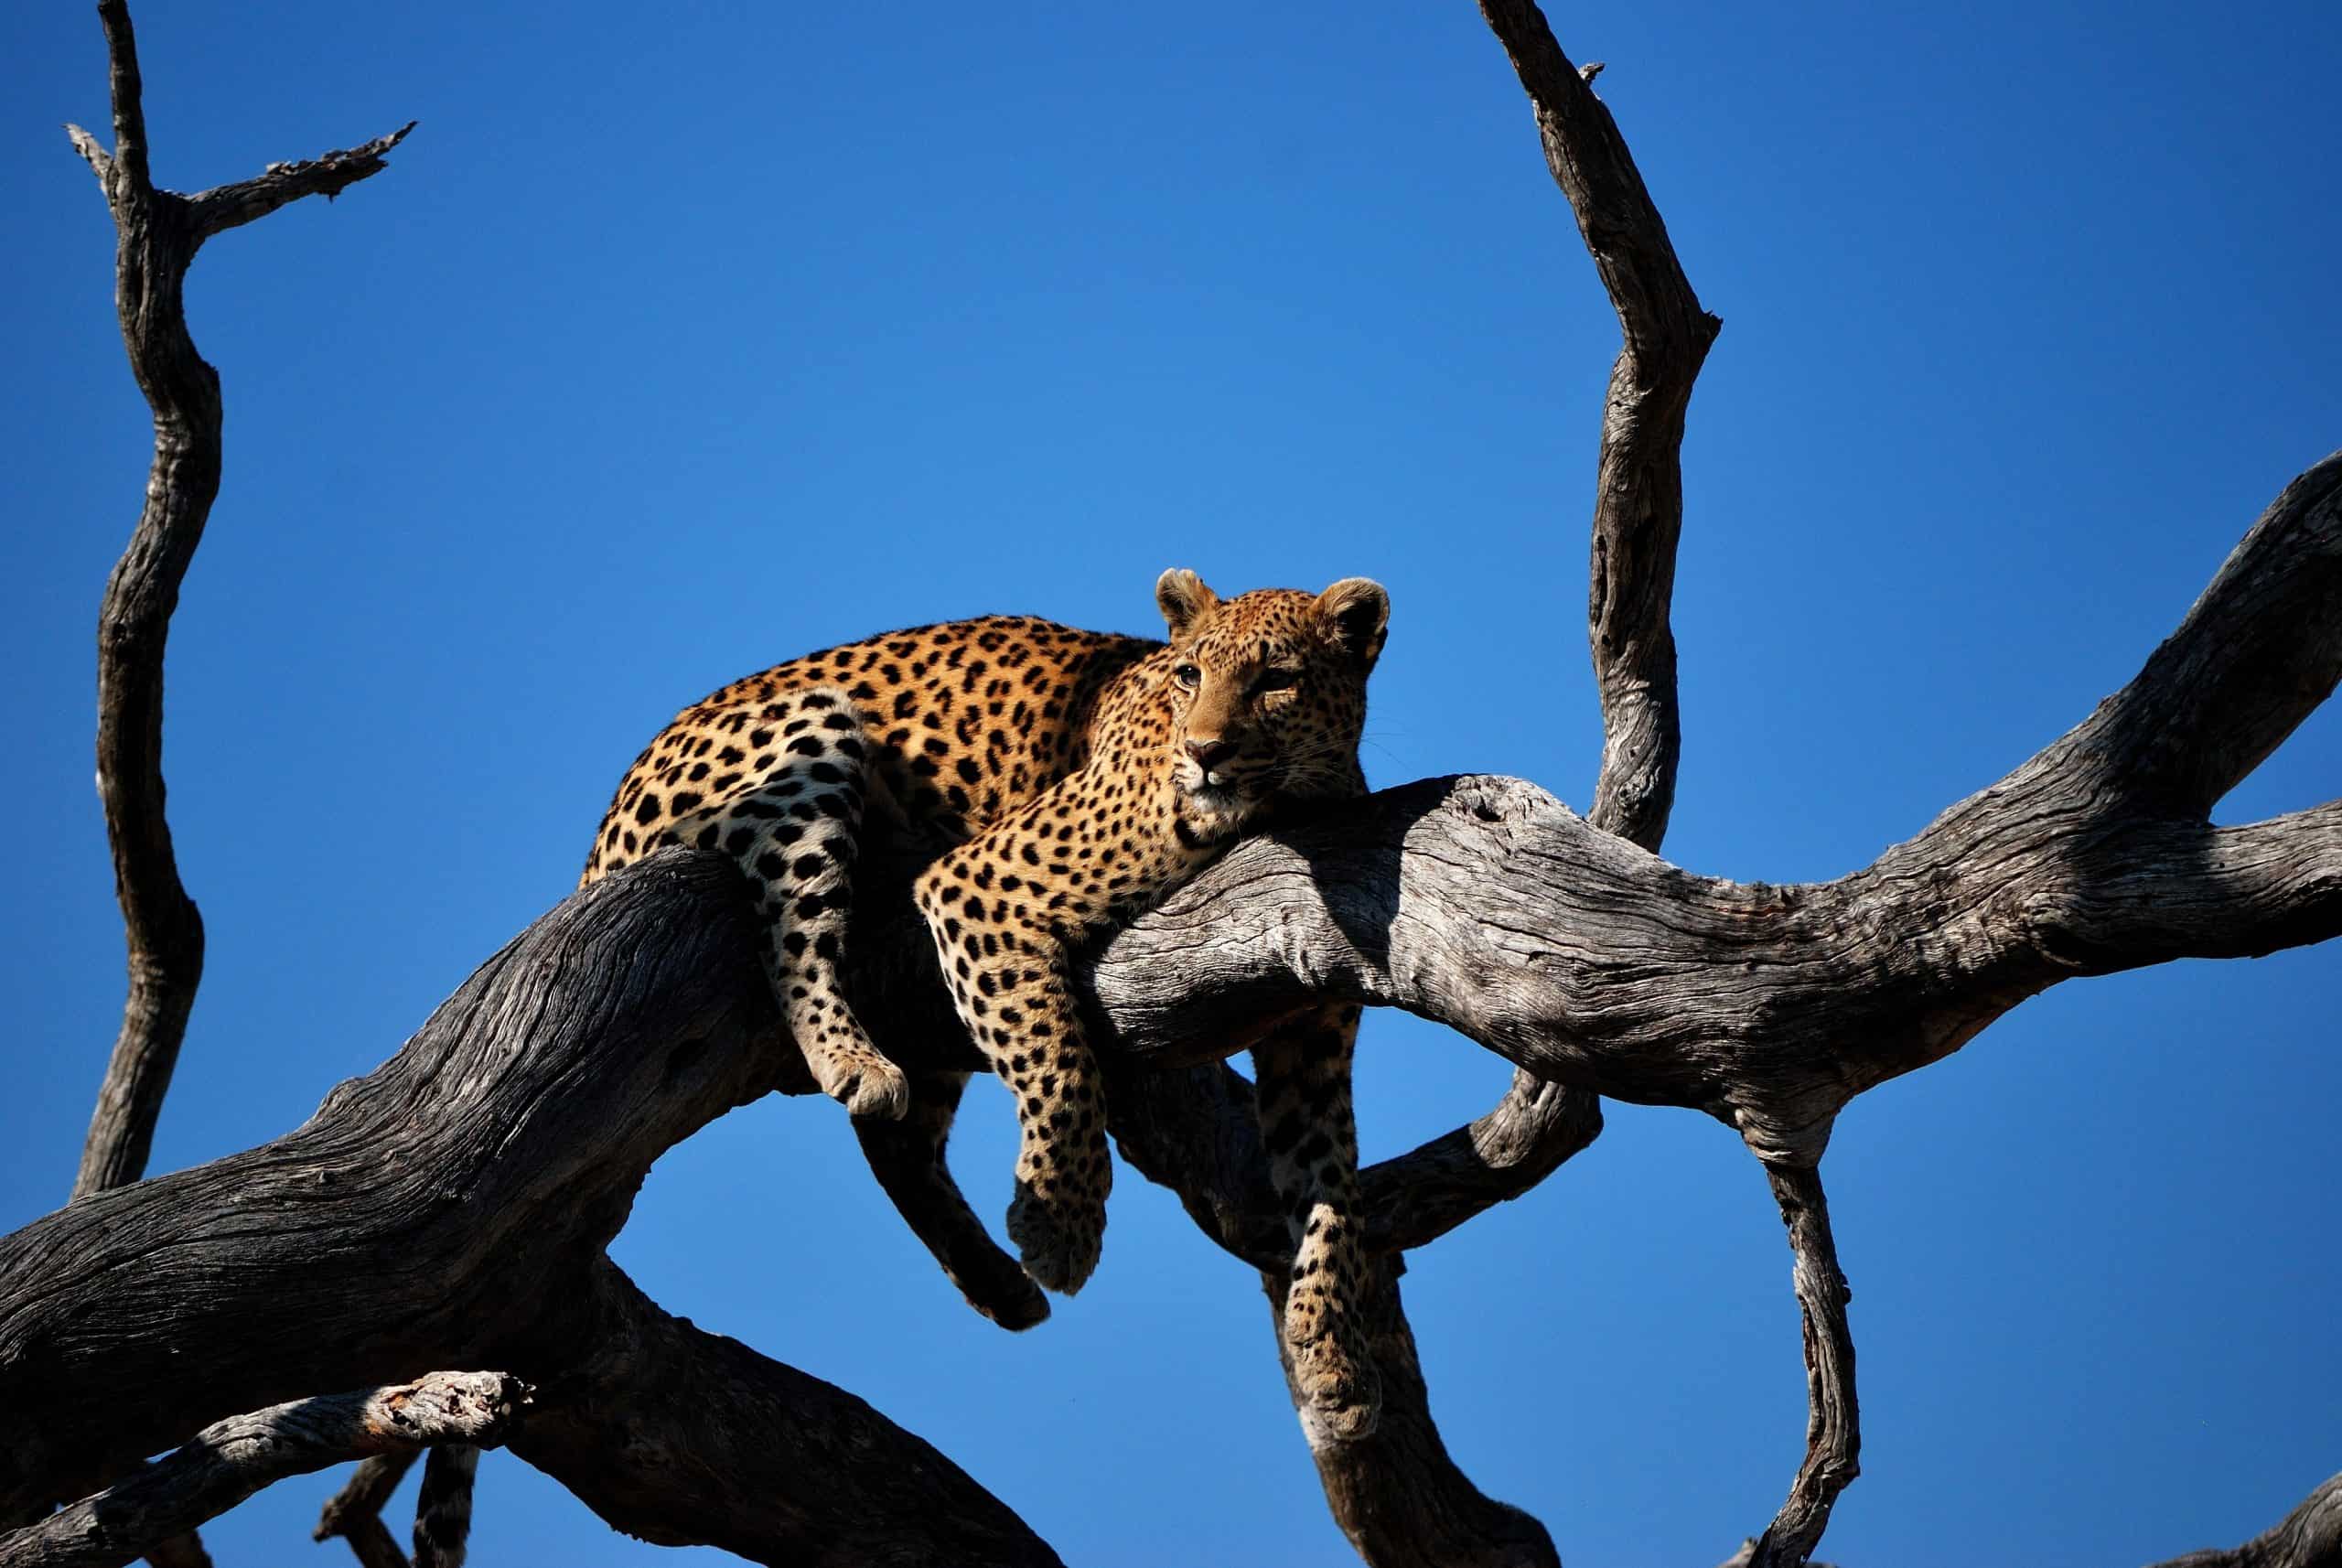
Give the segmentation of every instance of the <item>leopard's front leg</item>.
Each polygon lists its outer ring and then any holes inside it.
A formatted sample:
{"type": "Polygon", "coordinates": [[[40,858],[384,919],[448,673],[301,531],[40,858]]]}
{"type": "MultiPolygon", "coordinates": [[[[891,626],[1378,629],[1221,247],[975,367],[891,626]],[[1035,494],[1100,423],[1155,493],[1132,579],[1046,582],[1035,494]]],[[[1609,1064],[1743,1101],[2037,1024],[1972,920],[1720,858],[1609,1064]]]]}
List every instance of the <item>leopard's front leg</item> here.
{"type": "Polygon", "coordinates": [[[1355,1005],[1339,1005],[1287,1024],[1253,1047],[1260,1125],[1273,1187],[1285,1207],[1295,1251],[1280,1328],[1306,1413],[1336,1437],[1353,1440],[1371,1434],[1379,1417],[1380,1385],[1359,1315],[1365,1269],[1355,1123],[1351,1097],[1351,1063],[1360,1012],[1355,1005]]]}
{"type": "Polygon", "coordinates": [[[1016,870],[1024,846],[1014,822],[987,830],[935,863],[919,880],[918,896],[960,1016],[978,1047],[1015,1095],[1022,1138],[1007,1229],[1032,1278],[1046,1288],[1071,1294],[1086,1282],[1099,1260],[1112,1176],[1100,1072],[1083,1035],[1069,984],[1069,944],[1081,929],[1090,903],[1048,891],[1016,870]]]}

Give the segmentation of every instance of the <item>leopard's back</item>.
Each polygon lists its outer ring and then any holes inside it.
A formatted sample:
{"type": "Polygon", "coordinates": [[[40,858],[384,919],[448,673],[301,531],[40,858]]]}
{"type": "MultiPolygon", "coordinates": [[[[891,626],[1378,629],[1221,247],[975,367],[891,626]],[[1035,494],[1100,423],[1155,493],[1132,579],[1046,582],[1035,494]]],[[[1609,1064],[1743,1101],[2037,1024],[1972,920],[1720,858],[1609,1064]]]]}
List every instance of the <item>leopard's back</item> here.
{"type": "Polygon", "coordinates": [[[765,786],[775,769],[814,739],[843,740],[847,761],[865,763],[877,807],[939,849],[962,841],[1086,764],[1100,698],[1114,679],[1162,644],[1137,637],[1080,630],[1030,617],[993,616],[896,631],[806,654],[733,682],[679,713],[632,763],[598,829],[580,884],[589,884],[665,845],[682,842],[720,848],[723,810],[765,786]],[[803,699],[815,693],[832,699],[825,711],[807,712],[803,699]],[[834,721],[850,714],[855,734],[834,721]]]}

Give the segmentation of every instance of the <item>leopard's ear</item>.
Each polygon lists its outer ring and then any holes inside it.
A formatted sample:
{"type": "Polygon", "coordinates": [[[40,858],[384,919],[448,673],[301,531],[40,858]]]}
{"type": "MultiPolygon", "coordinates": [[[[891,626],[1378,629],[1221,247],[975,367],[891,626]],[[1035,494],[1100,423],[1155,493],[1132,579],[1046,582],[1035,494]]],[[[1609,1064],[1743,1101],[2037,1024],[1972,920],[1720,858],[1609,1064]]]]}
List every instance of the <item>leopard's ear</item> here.
{"type": "Polygon", "coordinates": [[[1220,603],[1217,596],[1191,569],[1167,569],[1156,582],[1155,598],[1174,639],[1183,639],[1220,603]]]}
{"type": "Polygon", "coordinates": [[[1316,600],[1315,610],[1330,623],[1337,641],[1364,668],[1371,670],[1385,642],[1389,616],[1388,594],[1380,585],[1368,578],[1351,577],[1334,583],[1316,600]]]}

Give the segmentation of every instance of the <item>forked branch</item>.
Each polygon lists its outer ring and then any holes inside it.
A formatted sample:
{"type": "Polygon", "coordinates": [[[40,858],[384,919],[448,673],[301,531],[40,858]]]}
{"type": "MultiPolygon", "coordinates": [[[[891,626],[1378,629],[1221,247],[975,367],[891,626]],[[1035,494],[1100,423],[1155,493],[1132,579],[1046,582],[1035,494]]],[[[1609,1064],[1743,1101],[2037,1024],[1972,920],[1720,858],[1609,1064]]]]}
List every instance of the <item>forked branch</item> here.
{"type": "Polygon", "coordinates": [[[107,43],[115,146],[110,153],[78,125],[65,129],[98,177],[117,229],[116,305],[132,369],[154,414],[155,447],[144,506],[129,542],[107,584],[99,623],[97,773],[125,927],[128,982],[123,1021],[93,1114],[73,1191],[77,1197],[140,1177],[201,975],[205,938],[200,916],[180,880],[167,816],[162,762],[163,666],[170,620],[220,482],[222,453],[220,378],[196,349],[184,319],[183,278],[203,240],[308,194],[331,195],[385,166],[381,157],[413,125],[356,149],[306,163],[275,166],[257,178],[188,197],[154,188],[150,177],[140,72],[127,0],[102,0],[98,7],[107,43]]]}

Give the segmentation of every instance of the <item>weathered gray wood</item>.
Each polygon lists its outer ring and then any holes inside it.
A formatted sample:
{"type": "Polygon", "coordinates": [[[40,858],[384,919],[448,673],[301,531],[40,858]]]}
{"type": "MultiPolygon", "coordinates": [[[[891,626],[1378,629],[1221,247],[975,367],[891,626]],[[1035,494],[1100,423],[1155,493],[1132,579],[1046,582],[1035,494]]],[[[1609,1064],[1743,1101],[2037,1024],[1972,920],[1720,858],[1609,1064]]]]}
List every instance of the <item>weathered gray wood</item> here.
{"type": "Polygon", "coordinates": [[[161,1541],[183,1534],[278,1480],[368,1455],[413,1452],[435,1444],[496,1444],[527,1395],[520,1382],[507,1374],[440,1372],[402,1385],[295,1401],[212,1423],[176,1452],[95,1496],[82,1499],[29,1527],[0,1536],[0,1568],[119,1568],[161,1541]]]}

